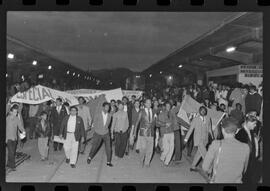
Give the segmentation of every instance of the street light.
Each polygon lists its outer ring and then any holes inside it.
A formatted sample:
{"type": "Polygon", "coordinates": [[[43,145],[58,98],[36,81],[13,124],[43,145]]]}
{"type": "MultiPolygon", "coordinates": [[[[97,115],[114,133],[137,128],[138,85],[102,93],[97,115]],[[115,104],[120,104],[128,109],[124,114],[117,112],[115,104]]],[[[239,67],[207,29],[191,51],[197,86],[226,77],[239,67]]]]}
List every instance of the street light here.
{"type": "Polygon", "coordinates": [[[150,74],[149,76],[151,79],[152,75],[152,74],[150,74]]]}
{"type": "Polygon", "coordinates": [[[10,59],[14,59],[14,55],[15,54],[9,53],[7,57],[10,59]]]}
{"type": "Polygon", "coordinates": [[[75,72],[74,71],[73,76],[75,76],[75,72]]]}
{"type": "Polygon", "coordinates": [[[8,77],[8,74],[6,72],[6,77],[8,77]]]}
{"type": "Polygon", "coordinates": [[[71,72],[68,70],[67,73],[68,74],[71,72]]]}
{"type": "Polygon", "coordinates": [[[51,64],[50,66],[49,64],[48,69],[51,70],[52,68],[51,64]]]}
{"type": "Polygon", "coordinates": [[[161,74],[164,72],[160,71],[160,75],[161,74]]]}
{"type": "Polygon", "coordinates": [[[229,46],[226,50],[227,53],[230,53],[235,51],[236,49],[236,47],[232,46],[230,48],[229,46]]]}
{"type": "Polygon", "coordinates": [[[178,67],[178,68],[182,68],[184,66],[180,64],[178,67]]]}
{"type": "Polygon", "coordinates": [[[32,63],[32,65],[36,66],[37,65],[37,61],[35,59],[32,63]]]}

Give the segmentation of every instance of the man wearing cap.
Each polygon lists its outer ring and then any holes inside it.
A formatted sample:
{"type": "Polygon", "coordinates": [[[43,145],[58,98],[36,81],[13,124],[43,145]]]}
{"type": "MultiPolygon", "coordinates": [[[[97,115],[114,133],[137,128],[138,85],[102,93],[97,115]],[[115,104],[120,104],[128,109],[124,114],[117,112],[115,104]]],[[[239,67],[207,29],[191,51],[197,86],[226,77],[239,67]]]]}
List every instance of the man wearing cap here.
{"type": "Polygon", "coordinates": [[[77,167],[75,166],[77,159],[79,143],[79,142],[83,136],[84,140],[85,140],[85,132],[84,125],[83,121],[81,117],[77,116],[78,111],[77,107],[73,106],[70,109],[70,115],[64,117],[63,122],[62,120],[59,136],[60,138],[64,138],[64,148],[66,156],[66,163],[70,163],[71,167],[73,168],[77,167]]]}

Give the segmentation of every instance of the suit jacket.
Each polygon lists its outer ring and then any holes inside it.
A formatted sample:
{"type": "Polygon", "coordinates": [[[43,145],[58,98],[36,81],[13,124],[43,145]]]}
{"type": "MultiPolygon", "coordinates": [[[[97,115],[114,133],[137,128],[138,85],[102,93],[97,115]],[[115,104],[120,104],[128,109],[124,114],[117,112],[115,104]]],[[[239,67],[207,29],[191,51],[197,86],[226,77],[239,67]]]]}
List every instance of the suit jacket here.
{"type": "Polygon", "coordinates": [[[94,131],[98,134],[100,135],[104,135],[108,133],[109,131],[109,126],[111,122],[112,116],[109,112],[107,115],[108,115],[107,118],[106,124],[104,126],[103,120],[102,111],[99,111],[99,112],[95,114],[93,122],[94,131]]]}
{"type": "Polygon", "coordinates": [[[138,113],[134,107],[132,110],[132,116],[131,125],[134,125],[134,127],[138,119],[140,111],[140,110],[139,108],[138,113]]]}
{"type": "Polygon", "coordinates": [[[211,120],[210,119],[208,116],[205,116],[205,118],[206,122],[204,124],[200,116],[197,116],[192,120],[191,125],[186,135],[185,139],[187,139],[187,141],[194,130],[194,146],[204,145],[205,146],[207,145],[209,136],[208,136],[210,132],[212,134],[211,120]]]}
{"type": "MultiPolygon", "coordinates": [[[[250,161],[251,163],[254,159],[255,161],[256,155],[256,151],[255,142],[253,138],[251,141],[248,135],[248,134],[244,128],[241,128],[237,133],[235,136],[236,139],[243,143],[249,144],[248,145],[250,149],[250,161]]],[[[250,131],[252,137],[252,131],[250,131]]]]}
{"type": "Polygon", "coordinates": [[[132,124],[131,120],[132,122],[132,112],[133,106],[131,102],[128,102],[127,105],[127,111],[129,123],[129,130],[131,128],[132,124]]]}
{"type": "Polygon", "coordinates": [[[68,115],[65,107],[62,104],[61,109],[59,115],[56,108],[57,107],[53,107],[51,112],[51,116],[50,120],[52,125],[53,130],[53,134],[55,135],[59,135],[59,131],[60,131],[61,124],[64,118],[68,115]]]}
{"type": "Polygon", "coordinates": [[[243,175],[247,168],[249,157],[249,147],[245,144],[240,142],[234,138],[228,138],[221,140],[221,142],[217,140],[213,141],[209,148],[203,161],[202,167],[204,171],[210,173],[213,168],[216,169],[216,173],[214,183],[242,183],[242,179],[243,175]],[[218,152],[219,154],[219,159],[217,163],[217,160],[218,152]],[[221,147],[220,154],[219,149],[220,145],[221,147]]]}
{"type": "Polygon", "coordinates": [[[45,132],[42,128],[41,121],[40,119],[36,125],[36,129],[35,130],[37,134],[38,137],[50,137],[51,135],[51,127],[48,121],[45,122],[45,132]]]}
{"type": "Polygon", "coordinates": [[[163,110],[158,116],[156,123],[157,126],[160,127],[160,132],[162,137],[165,134],[171,133],[175,130],[174,129],[172,122],[173,123],[171,116],[171,112],[169,110],[169,112],[165,110],[163,110]],[[170,123],[172,124],[168,127],[166,127],[166,123],[170,123]]]}
{"type": "MultiPolygon", "coordinates": [[[[74,135],[75,135],[75,140],[78,141],[82,138],[80,137],[84,137],[84,140],[86,140],[86,135],[83,121],[81,117],[77,116],[76,117],[76,123],[74,135]]],[[[68,122],[70,115],[66,116],[65,116],[61,124],[60,132],[60,136],[61,134],[65,140],[66,138],[67,132],[67,128],[68,122]]]]}
{"type": "Polygon", "coordinates": [[[147,114],[144,108],[143,110],[141,110],[137,121],[135,125],[135,129],[137,130],[138,125],[140,122],[139,131],[139,135],[142,136],[148,136],[153,137],[154,135],[154,128],[156,124],[156,121],[154,117],[154,113],[152,110],[152,121],[149,121],[148,115],[147,114]]]}

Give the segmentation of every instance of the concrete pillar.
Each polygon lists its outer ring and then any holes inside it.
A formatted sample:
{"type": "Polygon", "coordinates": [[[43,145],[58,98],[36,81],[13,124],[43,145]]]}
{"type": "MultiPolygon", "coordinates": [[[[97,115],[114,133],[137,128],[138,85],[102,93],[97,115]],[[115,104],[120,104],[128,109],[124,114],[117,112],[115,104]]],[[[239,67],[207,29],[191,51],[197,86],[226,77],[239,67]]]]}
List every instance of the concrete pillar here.
{"type": "Polygon", "coordinates": [[[204,85],[206,83],[205,80],[205,73],[203,72],[198,71],[197,73],[196,71],[196,81],[198,85],[204,85]]]}

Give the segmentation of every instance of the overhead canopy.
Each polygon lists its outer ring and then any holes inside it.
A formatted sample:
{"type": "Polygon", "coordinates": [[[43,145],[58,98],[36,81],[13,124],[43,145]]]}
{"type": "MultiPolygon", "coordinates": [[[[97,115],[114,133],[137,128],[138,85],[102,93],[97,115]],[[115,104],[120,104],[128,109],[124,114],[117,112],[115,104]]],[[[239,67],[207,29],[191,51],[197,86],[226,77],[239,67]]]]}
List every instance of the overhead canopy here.
{"type": "Polygon", "coordinates": [[[182,70],[187,70],[193,72],[203,72],[215,69],[242,64],[262,64],[263,42],[262,29],[262,13],[241,13],[230,20],[224,21],[221,25],[198,38],[164,58],[144,71],[144,73],[151,73],[154,71],[162,71],[170,70],[175,71],[179,65],[183,65],[182,70]],[[236,47],[236,50],[231,52],[227,52],[226,49],[231,46],[236,47]]]}

